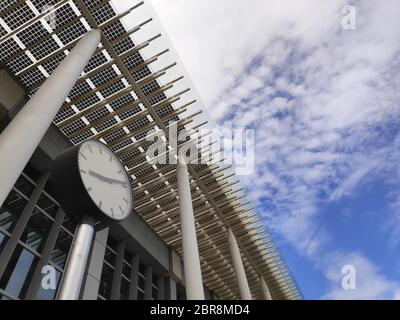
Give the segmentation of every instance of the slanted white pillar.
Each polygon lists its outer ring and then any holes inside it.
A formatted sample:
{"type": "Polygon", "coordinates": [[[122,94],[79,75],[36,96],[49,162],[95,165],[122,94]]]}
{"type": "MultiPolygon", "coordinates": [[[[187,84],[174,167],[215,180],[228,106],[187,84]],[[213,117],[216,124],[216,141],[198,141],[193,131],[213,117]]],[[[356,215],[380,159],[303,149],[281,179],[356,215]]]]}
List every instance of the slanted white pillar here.
{"type": "Polygon", "coordinates": [[[0,189],[0,206],[3,204],[8,194],[45,134],[63,103],[98,46],[101,39],[101,34],[99,30],[92,30],[84,36],[46,81],[42,85],[0,135],[0,166],[1,170],[0,189]]]}
{"type": "Polygon", "coordinates": [[[262,291],[264,300],[272,300],[269,289],[263,277],[261,275],[260,277],[260,284],[262,291]]]}
{"type": "Polygon", "coordinates": [[[228,229],[228,239],[231,256],[238,284],[241,297],[242,300],[252,300],[252,297],[247,279],[243,263],[242,263],[240,251],[235,237],[231,230],[232,229],[228,229]]]}
{"type": "Polygon", "coordinates": [[[198,247],[196,233],[195,222],[190,188],[188,168],[184,156],[179,152],[177,168],[177,178],[179,198],[182,243],[183,247],[184,270],[186,291],[187,300],[204,300],[204,293],[198,247]]]}

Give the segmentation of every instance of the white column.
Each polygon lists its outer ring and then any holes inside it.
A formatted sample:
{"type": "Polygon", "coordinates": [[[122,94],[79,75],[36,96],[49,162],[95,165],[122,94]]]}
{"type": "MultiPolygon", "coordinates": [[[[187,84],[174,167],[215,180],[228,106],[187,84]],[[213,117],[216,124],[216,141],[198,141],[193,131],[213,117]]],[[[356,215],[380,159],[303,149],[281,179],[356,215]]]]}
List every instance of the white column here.
{"type": "Polygon", "coordinates": [[[179,154],[177,168],[177,178],[180,210],[181,228],[181,233],[183,249],[184,267],[186,294],[188,300],[204,300],[204,293],[198,248],[192,202],[189,179],[189,175],[186,162],[184,157],[180,152],[179,154]]]}
{"type": "Polygon", "coordinates": [[[231,256],[234,268],[238,283],[240,294],[242,300],[252,300],[252,298],[245,271],[241,258],[240,250],[234,235],[230,229],[228,229],[228,239],[231,256]]]}
{"type": "Polygon", "coordinates": [[[265,300],[272,300],[269,289],[263,277],[261,275],[260,278],[260,284],[262,291],[264,299],[265,300]]]}
{"type": "Polygon", "coordinates": [[[1,170],[0,189],[0,206],[2,205],[11,189],[45,134],[76,81],[92,56],[101,40],[101,34],[99,30],[92,30],[84,36],[46,81],[42,85],[0,135],[0,166],[1,170]]]}
{"type": "Polygon", "coordinates": [[[91,216],[84,216],[77,227],[64,272],[61,283],[57,299],[60,300],[78,300],[79,298],[83,279],[94,233],[94,227],[95,219],[91,216]]]}

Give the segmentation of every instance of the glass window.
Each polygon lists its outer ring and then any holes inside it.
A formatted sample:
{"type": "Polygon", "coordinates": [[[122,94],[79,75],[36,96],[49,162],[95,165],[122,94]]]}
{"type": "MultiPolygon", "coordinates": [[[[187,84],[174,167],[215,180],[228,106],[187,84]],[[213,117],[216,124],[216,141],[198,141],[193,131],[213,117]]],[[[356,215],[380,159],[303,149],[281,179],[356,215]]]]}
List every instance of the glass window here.
{"type": "Polygon", "coordinates": [[[51,254],[50,259],[51,262],[63,269],[69,252],[72,241],[72,237],[66,232],[62,230],[61,230],[59,234],[54,248],[51,254]]]}
{"type": "Polygon", "coordinates": [[[110,299],[111,295],[111,291],[113,278],[113,274],[114,270],[108,265],[107,264],[103,264],[103,268],[100,282],[99,291],[98,293],[102,296],[107,299],[110,299]]]}
{"type": "Polygon", "coordinates": [[[4,289],[8,293],[13,296],[21,298],[24,298],[32,277],[37,264],[39,259],[34,255],[20,245],[18,245],[12,256],[10,261],[0,282],[0,288],[4,289]]]}
{"type": "Polygon", "coordinates": [[[130,278],[131,274],[131,267],[127,264],[124,262],[123,263],[123,267],[122,271],[123,275],[124,275],[128,278],[130,278]]]}
{"type": "Polygon", "coordinates": [[[137,296],[137,300],[145,300],[145,296],[143,292],[139,290],[138,289],[137,296]]]}
{"type": "Polygon", "coordinates": [[[158,289],[153,286],[152,289],[152,297],[153,299],[157,299],[158,289]]]}
{"type": "Polygon", "coordinates": [[[14,216],[10,213],[3,207],[0,210],[0,227],[4,228],[6,230],[10,230],[12,225],[14,221],[14,216]]]}
{"type": "Polygon", "coordinates": [[[0,210],[0,227],[1,227],[10,232],[12,232],[17,222],[19,217],[23,211],[27,203],[27,201],[20,195],[13,190],[8,196],[4,203],[4,206],[0,210]]]}
{"type": "Polygon", "coordinates": [[[22,193],[27,197],[29,198],[32,194],[35,187],[33,183],[24,176],[22,175],[20,175],[20,176],[14,186],[14,187],[22,193]]]}
{"type": "Polygon", "coordinates": [[[73,234],[75,234],[75,232],[77,224],[76,220],[74,220],[68,217],[66,217],[63,223],[63,227],[67,230],[73,234]]]}
{"type": "Polygon", "coordinates": [[[117,241],[116,241],[110,237],[108,237],[107,241],[107,245],[114,251],[118,250],[117,249],[117,241]]]}
{"type": "Polygon", "coordinates": [[[59,208],[46,194],[42,193],[39,198],[37,202],[37,206],[38,206],[52,217],[55,218],[57,214],[59,208]]]}
{"type": "Polygon", "coordinates": [[[116,255],[107,247],[106,246],[105,257],[105,261],[106,261],[113,266],[115,265],[115,261],[116,255]]]}
{"type": "Polygon", "coordinates": [[[7,236],[0,232],[0,256],[7,242],[8,238],[7,236]]]}
{"type": "Polygon", "coordinates": [[[0,300],[11,300],[11,299],[4,295],[0,294],[0,300]]]}
{"type": "Polygon", "coordinates": [[[139,274],[138,281],[138,287],[143,290],[145,290],[145,278],[140,275],[139,274]]]}
{"type": "Polygon", "coordinates": [[[54,289],[48,288],[50,289],[44,289],[41,285],[38,292],[38,293],[36,297],[37,300],[54,300],[56,295],[59,284],[61,277],[62,273],[56,269],[55,268],[56,278],[56,288],[54,289]]]}
{"type": "Polygon", "coordinates": [[[51,228],[53,221],[47,216],[35,208],[29,220],[28,224],[23,233],[20,240],[25,243],[37,252],[39,253],[41,252],[46,240],[51,228]]]}
{"type": "Polygon", "coordinates": [[[120,300],[128,300],[129,298],[129,290],[130,282],[123,278],[121,278],[121,283],[120,296],[120,300]]]}
{"type": "Polygon", "coordinates": [[[158,277],[153,274],[152,277],[152,285],[156,287],[157,289],[158,285],[158,277]]]}
{"type": "Polygon", "coordinates": [[[141,273],[144,277],[146,268],[144,265],[140,264],[139,265],[139,273],[141,273]]]}
{"type": "Polygon", "coordinates": [[[125,250],[124,253],[124,260],[128,263],[130,264],[132,261],[133,255],[128,252],[130,251],[125,250]]]}

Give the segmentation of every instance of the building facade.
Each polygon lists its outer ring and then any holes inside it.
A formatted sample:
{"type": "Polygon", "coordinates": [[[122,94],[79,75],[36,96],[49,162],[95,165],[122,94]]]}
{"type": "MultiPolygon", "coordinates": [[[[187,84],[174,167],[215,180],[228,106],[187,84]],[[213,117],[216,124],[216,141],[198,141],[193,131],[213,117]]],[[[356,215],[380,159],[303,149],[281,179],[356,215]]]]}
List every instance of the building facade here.
{"type": "MultiPolygon", "coordinates": [[[[183,77],[175,74],[176,62],[168,60],[169,49],[158,50],[161,35],[145,32],[152,19],[139,11],[144,2],[137,2],[121,11],[109,0],[16,0],[0,4],[0,130],[3,141],[12,127],[25,116],[30,117],[20,144],[14,133],[16,154],[28,144],[32,151],[0,208],[0,299],[56,299],[71,250],[78,221],[62,209],[53,193],[51,175],[53,161],[62,152],[89,139],[99,140],[113,150],[127,170],[134,196],[134,210],[129,218],[119,223],[106,224],[98,220],[78,298],[88,300],[119,300],[184,299],[198,297],[208,299],[302,299],[301,294],[284,261],[240,189],[234,189],[237,182],[220,162],[208,164],[188,164],[181,168],[175,164],[153,164],[146,151],[152,143],[146,138],[154,132],[162,132],[167,150],[174,149],[169,130],[185,131],[197,148],[204,137],[199,135],[199,128],[206,123],[196,120],[202,112],[194,108],[199,102],[190,95],[194,88],[187,88],[183,77]],[[52,99],[42,105],[43,114],[29,113],[40,95],[50,94],[50,98],[59,98],[61,91],[45,89],[56,82],[62,60],[73,60],[74,49],[84,42],[89,30],[101,31],[101,40],[73,83],[73,87],[56,110],[56,115],[46,126],[44,118],[51,113],[52,99]],[[56,285],[48,289],[42,283],[48,266],[55,270],[56,285]],[[27,143],[44,128],[45,132],[38,145],[27,143]],[[129,21],[141,21],[131,26],[129,21]],[[189,204],[182,200],[190,196],[189,204]]],[[[0,157],[0,179],[9,180],[9,171],[13,171],[12,157],[3,153],[0,157]]],[[[175,142],[175,149],[183,148],[182,143],[175,142]]],[[[70,70],[71,66],[63,62],[66,69],[70,70]]]]}

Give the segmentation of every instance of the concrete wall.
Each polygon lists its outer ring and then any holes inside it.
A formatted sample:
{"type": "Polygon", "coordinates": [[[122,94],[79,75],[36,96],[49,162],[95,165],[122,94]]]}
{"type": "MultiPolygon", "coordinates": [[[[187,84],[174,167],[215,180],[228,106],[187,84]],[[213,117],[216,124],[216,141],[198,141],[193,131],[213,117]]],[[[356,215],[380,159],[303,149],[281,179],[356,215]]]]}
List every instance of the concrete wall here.
{"type": "Polygon", "coordinates": [[[0,114],[7,112],[12,114],[18,111],[23,104],[26,99],[25,89],[17,83],[10,75],[7,70],[0,66],[0,114]]]}
{"type": "Polygon", "coordinates": [[[17,81],[12,78],[7,70],[0,64],[0,132],[5,128],[8,123],[10,118],[14,117],[27,100],[27,96],[24,89],[17,81]]]}

